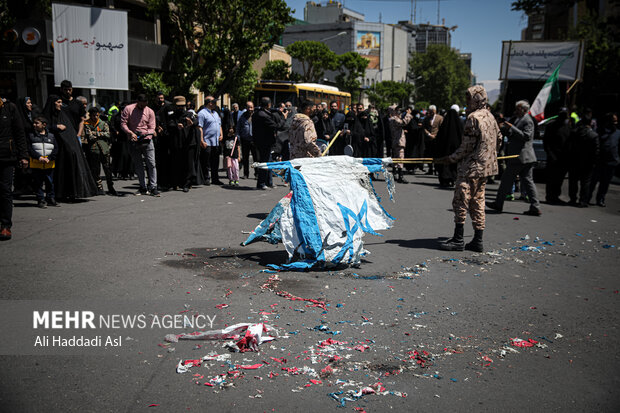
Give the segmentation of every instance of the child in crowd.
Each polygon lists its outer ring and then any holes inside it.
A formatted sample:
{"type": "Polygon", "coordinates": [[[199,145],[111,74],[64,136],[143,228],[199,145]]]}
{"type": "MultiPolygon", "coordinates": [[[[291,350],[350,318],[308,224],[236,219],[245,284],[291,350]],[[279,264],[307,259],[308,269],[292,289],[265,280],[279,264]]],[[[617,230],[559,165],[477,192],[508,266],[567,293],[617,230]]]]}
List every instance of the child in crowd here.
{"type": "Polygon", "coordinates": [[[225,140],[225,150],[224,154],[226,158],[227,172],[227,176],[229,180],[229,186],[239,186],[239,144],[238,139],[233,128],[230,128],[228,131],[227,136],[225,140]]]}
{"type": "Polygon", "coordinates": [[[48,120],[40,116],[33,120],[34,133],[28,134],[28,148],[30,157],[30,161],[29,165],[32,170],[35,190],[39,208],[46,208],[47,205],[54,206],[58,206],[55,199],[53,177],[56,156],[58,152],[58,145],[53,134],[47,131],[47,126],[48,120]],[[42,190],[45,183],[45,192],[42,190]]]}

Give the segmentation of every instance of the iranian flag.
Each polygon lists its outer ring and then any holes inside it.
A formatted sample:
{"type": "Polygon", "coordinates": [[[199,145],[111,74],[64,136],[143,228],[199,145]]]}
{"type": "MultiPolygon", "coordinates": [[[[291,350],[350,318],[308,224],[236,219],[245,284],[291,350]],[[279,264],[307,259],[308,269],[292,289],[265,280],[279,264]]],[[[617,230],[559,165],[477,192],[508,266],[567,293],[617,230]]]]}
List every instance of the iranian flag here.
{"type": "Polygon", "coordinates": [[[544,119],[544,111],[547,104],[559,100],[560,96],[560,93],[558,81],[558,77],[561,64],[558,66],[547,80],[532,105],[530,110],[530,114],[538,123],[544,119]]]}

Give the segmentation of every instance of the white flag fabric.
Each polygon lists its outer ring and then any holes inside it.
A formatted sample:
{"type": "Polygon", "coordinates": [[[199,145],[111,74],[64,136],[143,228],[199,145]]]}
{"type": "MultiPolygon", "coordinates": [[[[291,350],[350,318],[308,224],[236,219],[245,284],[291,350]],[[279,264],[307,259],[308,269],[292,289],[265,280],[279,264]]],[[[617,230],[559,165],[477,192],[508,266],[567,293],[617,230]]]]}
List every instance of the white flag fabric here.
{"type": "Polygon", "coordinates": [[[360,159],[344,156],[330,156],[317,158],[300,158],[289,161],[257,164],[254,166],[273,170],[290,184],[291,192],[278,203],[265,220],[261,222],[242,245],[246,245],[260,239],[273,243],[282,242],[287,250],[290,261],[297,254],[302,260],[282,265],[274,264],[268,266],[280,270],[299,270],[309,268],[316,265],[359,264],[362,257],[368,253],[363,247],[362,237],[366,233],[381,235],[377,232],[391,228],[394,219],[381,205],[368,174],[382,171],[386,177],[390,198],[393,192],[393,179],[384,167],[392,162],[391,158],[368,158],[360,159]]]}
{"type": "Polygon", "coordinates": [[[529,113],[537,122],[541,122],[545,117],[545,108],[547,104],[559,99],[558,74],[563,63],[560,63],[549,78],[548,78],[532,105],[529,113]]]}
{"type": "Polygon", "coordinates": [[[128,90],[128,50],[127,11],[52,3],[54,61],[54,79],[57,87],[63,79],[70,80],[75,88],[128,90]]]}

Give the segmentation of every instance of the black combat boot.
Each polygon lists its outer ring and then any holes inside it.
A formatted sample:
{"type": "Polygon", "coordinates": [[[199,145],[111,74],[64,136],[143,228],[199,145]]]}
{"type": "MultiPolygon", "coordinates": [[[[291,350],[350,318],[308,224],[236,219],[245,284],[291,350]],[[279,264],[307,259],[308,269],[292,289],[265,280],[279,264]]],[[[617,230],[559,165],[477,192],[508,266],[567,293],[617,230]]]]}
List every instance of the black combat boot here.
{"type": "Polygon", "coordinates": [[[483,230],[475,230],[474,238],[473,238],[471,242],[470,242],[465,245],[465,249],[472,251],[479,252],[483,252],[483,230]]]}
{"type": "Polygon", "coordinates": [[[440,245],[441,250],[454,251],[464,251],[464,243],[463,239],[464,229],[464,224],[455,224],[455,228],[453,237],[440,245]]]}
{"type": "Polygon", "coordinates": [[[403,169],[401,168],[399,168],[398,171],[398,177],[397,182],[404,184],[408,184],[408,182],[404,177],[403,169]]]}

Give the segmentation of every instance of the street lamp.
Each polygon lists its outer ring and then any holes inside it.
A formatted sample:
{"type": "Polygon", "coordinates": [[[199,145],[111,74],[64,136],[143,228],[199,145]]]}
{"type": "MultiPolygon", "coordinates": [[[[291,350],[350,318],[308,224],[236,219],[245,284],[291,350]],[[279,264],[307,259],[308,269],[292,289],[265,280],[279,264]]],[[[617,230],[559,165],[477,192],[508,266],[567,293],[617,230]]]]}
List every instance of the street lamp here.
{"type": "Polygon", "coordinates": [[[331,36],[328,37],[320,40],[318,40],[322,42],[341,36],[345,35],[348,33],[345,31],[343,31],[335,35],[331,36]]]}
{"type": "Polygon", "coordinates": [[[395,66],[383,68],[378,70],[375,75],[374,78],[374,82],[376,86],[377,80],[377,76],[383,71],[389,69],[398,68],[402,67],[399,65],[395,65],[395,66]]]}

